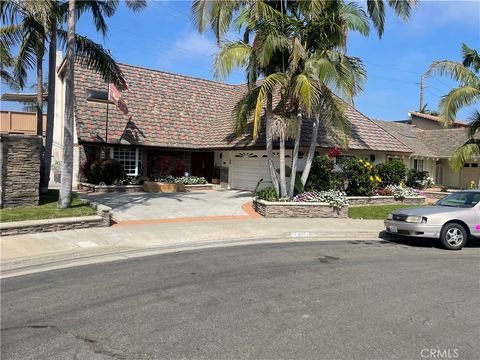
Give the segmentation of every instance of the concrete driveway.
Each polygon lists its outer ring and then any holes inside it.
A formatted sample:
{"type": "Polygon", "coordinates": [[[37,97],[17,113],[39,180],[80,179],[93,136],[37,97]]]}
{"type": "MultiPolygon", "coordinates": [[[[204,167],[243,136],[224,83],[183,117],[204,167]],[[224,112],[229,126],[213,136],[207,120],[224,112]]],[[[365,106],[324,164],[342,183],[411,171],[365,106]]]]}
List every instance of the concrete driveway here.
{"type": "Polygon", "coordinates": [[[239,216],[248,215],[242,208],[243,205],[252,201],[252,193],[247,191],[227,190],[211,190],[207,191],[174,193],[148,193],[144,192],[134,193],[120,193],[90,194],[82,197],[108,206],[113,209],[112,214],[114,219],[120,222],[127,221],[187,218],[220,217],[227,216],[239,216]]]}

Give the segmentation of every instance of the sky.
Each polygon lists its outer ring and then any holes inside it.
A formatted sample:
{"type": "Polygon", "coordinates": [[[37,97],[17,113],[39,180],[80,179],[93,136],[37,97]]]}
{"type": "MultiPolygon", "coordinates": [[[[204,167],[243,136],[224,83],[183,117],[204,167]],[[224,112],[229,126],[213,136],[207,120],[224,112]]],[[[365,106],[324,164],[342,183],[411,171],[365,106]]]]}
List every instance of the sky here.
{"type": "MultiPolygon", "coordinates": [[[[408,119],[408,111],[418,111],[419,105],[420,79],[434,60],[461,60],[461,44],[465,43],[476,49],[480,49],[480,0],[466,1],[439,1],[423,0],[414,10],[409,21],[403,21],[388,10],[384,35],[380,40],[373,29],[368,38],[354,32],[349,35],[347,55],[361,57],[367,70],[368,79],[361,94],[355,98],[355,107],[372,119],[399,120],[408,119]]],[[[108,19],[109,33],[105,38],[96,32],[89,14],[85,14],[77,23],[77,32],[98,42],[111,51],[114,58],[119,62],[207,79],[213,79],[213,60],[218,48],[211,33],[200,34],[195,30],[190,15],[190,1],[148,1],[148,7],[141,12],[135,14],[122,4],[116,14],[108,19]]],[[[441,97],[449,92],[456,84],[446,77],[426,78],[424,100],[429,110],[436,110],[441,97]]],[[[245,82],[243,70],[237,70],[228,78],[220,81],[236,84],[245,82]]],[[[459,111],[457,119],[467,120],[472,108],[459,111]]],[[[2,109],[19,109],[19,104],[2,102],[2,109]]],[[[228,35],[231,40],[241,36],[232,30],[228,35]]],[[[2,93],[9,90],[2,84],[2,93]]],[[[32,71],[31,83],[35,81],[32,71]]]]}

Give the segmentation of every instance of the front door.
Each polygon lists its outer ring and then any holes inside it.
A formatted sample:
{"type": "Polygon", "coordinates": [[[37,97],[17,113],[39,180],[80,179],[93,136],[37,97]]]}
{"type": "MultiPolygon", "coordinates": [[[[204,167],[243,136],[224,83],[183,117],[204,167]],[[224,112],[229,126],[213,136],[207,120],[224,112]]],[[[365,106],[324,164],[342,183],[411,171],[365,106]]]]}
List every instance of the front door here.
{"type": "Polygon", "coordinates": [[[214,162],[214,152],[192,152],[191,159],[191,175],[194,176],[204,177],[208,182],[211,182],[213,174],[214,162]]]}

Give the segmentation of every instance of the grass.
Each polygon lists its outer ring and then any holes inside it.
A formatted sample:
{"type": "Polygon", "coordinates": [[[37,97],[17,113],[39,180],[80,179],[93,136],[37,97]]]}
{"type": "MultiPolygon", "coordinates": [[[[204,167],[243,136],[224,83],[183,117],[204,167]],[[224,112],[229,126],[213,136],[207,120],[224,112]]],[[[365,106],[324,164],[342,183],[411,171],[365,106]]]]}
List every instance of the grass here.
{"type": "Polygon", "coordinates": [[[75,197],[72,199],[72,203],[70,207],[66,209],[57,209],[57,202],[59,194],[59,190],[50,190],[45,194],[40,196],[40,201],[39,206],[0,209],[0,221],[5,222],[44,219],[46,219],[95,215],[97,211],[90,206],[90,205],[83,202],[75,197]]]}
{"type": "Polygon", "coordinates": [[[407,208],[418,207],[420,206],[395,204],[393,205],[372,205],[352,207],[348,207],[348,217],[355,219],[366,219],[385,220],[390,212],[397,209],[402,209],[407,208]]]}

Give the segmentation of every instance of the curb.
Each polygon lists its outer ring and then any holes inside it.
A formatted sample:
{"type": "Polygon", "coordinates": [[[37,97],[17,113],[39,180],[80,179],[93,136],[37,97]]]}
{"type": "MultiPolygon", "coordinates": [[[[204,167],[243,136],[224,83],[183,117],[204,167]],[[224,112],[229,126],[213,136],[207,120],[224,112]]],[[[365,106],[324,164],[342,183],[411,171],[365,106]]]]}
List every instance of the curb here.
{"type": "Polygon", "coordinates": [[[334,236],[328,236],[324,233],[316,232],[310,232],[294,231],[283,234],[275,235],[263,238],[242,238],[223,240],[218,240],[184,243],[176,243],[151,247],[141,248],[125,248],[121,249],[109,247],[92,252],[85,251],[83,252],[54,254],[38,258],[18,258],[1,262],[0,279],[4,279],[18,276],[85,265],[97,264],[148,256],[186,251],[235,246],[263,244],[307,242],[358,241],[386,241],[379,237],[379,232],[357,232],[353,237],[351,233],[337,234],[334,236]]]}

